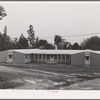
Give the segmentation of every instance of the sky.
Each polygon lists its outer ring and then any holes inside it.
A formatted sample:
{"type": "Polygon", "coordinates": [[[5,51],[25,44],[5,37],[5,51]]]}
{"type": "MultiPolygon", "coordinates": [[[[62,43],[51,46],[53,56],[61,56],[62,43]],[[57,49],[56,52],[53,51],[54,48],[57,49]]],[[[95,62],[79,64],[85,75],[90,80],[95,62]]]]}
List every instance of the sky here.
{"type": "MultiPolygon", "coordinates": [[[[95,35],[91,35],[77,36],[74,35],[78,35],[94,33],[100,33],[100,2],[98,1],[95,2],[91,1],[85,2],[87,1],[81,2],[78,1],[74,2],[65,1],[61,2],[56,1],[56,2],[51,1],[43,2],[45,1],[37,2],[36,1],[30,2],[14,2],[16,1],[12,2],[8,1],[9,2],[1,2],[0,0],[0,5],[4,7],[6,11],[7,15],[3,20],[0,20],[0,30],[2,33],[5,26],[6,24],[8,29],[7,32],[7,33],[12,39],[17,37],[18,39],[22,33],[23,33],[25,37],[28,37],[27,31],[29,28],[29,24],[33,25],[35,33],[35,37],[39,36],[39,39],[45,39],[50,43],[54,43],[54,37],[55,35],[59,35],[63,37],[62,38],[69,42],[73,43],[78,42],[79,44],[84,40],[82,39],[90,38],[91,36],[95,36],[95,35]],[[69,35],[74,36],[72,37],[68,37],[69,35]]],[[[98,36],[100,36],[100,34],[96,35],[98,36]]]]}

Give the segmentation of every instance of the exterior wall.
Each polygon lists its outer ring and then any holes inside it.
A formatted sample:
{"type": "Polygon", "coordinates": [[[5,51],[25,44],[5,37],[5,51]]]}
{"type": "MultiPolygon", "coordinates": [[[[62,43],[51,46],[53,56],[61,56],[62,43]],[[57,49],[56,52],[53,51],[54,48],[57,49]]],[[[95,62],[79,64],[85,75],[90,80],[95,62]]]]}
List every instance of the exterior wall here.
{"type": "Polygon", "coordinates": [[[90,59],[91,59],[90,55],[90,51],[85,51],[85,66],[90,66],[90,59]]]}
{"type": "Polygon", "coordinates": [[[7,60],[7,51],[3,51],[1,52],[0,53],[0,62],[5,62],[6,64],[7,60]]]}
{"type": "Polygon", "coordinates": [[[43,55],[41,53],[41,59],[39,58],[39,54],[34,54],[33,58],[33,62],[45,62],[45,59],[43,59],[43,55]]]}
{"type": "Polygon", "coordinates": [[[38,54],[34,54],[34,58],[33,62],[47,63],[66,63],[70,64],[71,63],[71,59],[69,54],[69,59],[66,58],[66,55],[64,55],[65,57],[63,60],[62,54],[57,55],[55,54],[56,55],[52,54],[49,54],[49,55],[49,59],[48,56],[47,58],[48,54],[38,54]],[[58,56],[59,56],[60,55],[61,56],[60,60],[58,56]],[[45,59],[44,56],[44,55],[45,55],[45,59]],[[41,55],[41,57],[39,56],[41,55]],[[52,56],[52,57],[51,58],[51,56],[52,56]],[[55,57],[56,56],[56,59],[55,57]]]}
{"type": "MultiPolygon", "coordinates": [[[[71,56],[70,55],[65,55],[65,59],[63,59],[63,55],[61,53],[60,56],[61,56],[61,59],[59,59],[59,57],[58,57],[58,59],[57,59],[58,63],[67,63],[67,64],[70,64],[71,63],[71,56]],[[66,57],[69,56],[69,58],[66,57]]],[[[59,56],[59,55],[58,56],[59,56]]]]}
{"type": "Polygon", "coordinates": [[[54,54],[50,54],[50,56],[49,60],[47,56],[46,55],[45,63],[58,63],[58,58],[57,60],[58,56],[59,55],[56,55],[56,59],[55,60],[55,55],[54,54]]]}
{"type": "Polygon", "coordinates": [[[71,55],[71,65],[85,65],[85,53],[83,52],[81,53],[79,53],[71,55]]]}
{"type": "Polygon", "coordinates": [[[34,54],[34,62],[36,62],[45,63],[48,59],[47,58],[47,54],[40,54],[34,54]],[[45,59],[43,56],[45,55],[45,59]],[[40,55],[41,55],[41,59],[40,56],[40,55]]]}
{"type": "Polygon", "coordinates": [[[100,65],[100,54],[95,53],[91,52],[90,55],[90,64],[91,66],[100,65]]]}
{"type": "Polygon", "coordinates": [[[30,54],[25,54],[24,57],[25,63],[30,63],[32,60],[32,55],[30,54]]]}
{"type": "Polygon", "coordinates": [[[8,50],[7,53],[7,63],[13,63],[13,51],[11,50],[12,51],[8,50]],[[8,57],[11,56],[11,58],[8,57]]]}
{"type": "Polygon", "coordinates": [[[66,58],[66,62],[67,64],[71,64],[71,55],[69,55],[69,59],[66,58]]]}
{"type": "Polygon", "coordinates": [[[13,52],[13,63],[16,64],[24,64],[25,62],[25,55],[21,53],[14,51],[13,52]]]}

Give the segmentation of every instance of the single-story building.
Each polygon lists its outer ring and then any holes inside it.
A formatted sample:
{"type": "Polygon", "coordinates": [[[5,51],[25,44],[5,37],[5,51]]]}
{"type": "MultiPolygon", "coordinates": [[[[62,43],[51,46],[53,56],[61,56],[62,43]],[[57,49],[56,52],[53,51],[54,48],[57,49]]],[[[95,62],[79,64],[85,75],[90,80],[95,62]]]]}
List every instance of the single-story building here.
{"type": "Polygon", "coordinates": [[[73,54],[71,57],[71,65],[82,65],[85,66],[83,65],[89,66],[93,66],[98,65],[96,66],[100,65],[100,51],[87,50],[83,50],[85,51],[82,51],[78,53],[73,54]]]}
{"type": "Polygon", "coordinates": [[[8,50],[0,52],[0,62],[10,63],[17,64],[33,63],[37,63],[35,62],[40,63],[40,62],[43,63],[64,63],[74,65],[81,65],[85,66],[86,64],[86,66],[95,65],[100,65],[100,60],[99,62],[100,56],[100,51],[84,50],[56,50],[58,49],[52,50],[36,49],[15,49],[13,50],[8,50]]]}

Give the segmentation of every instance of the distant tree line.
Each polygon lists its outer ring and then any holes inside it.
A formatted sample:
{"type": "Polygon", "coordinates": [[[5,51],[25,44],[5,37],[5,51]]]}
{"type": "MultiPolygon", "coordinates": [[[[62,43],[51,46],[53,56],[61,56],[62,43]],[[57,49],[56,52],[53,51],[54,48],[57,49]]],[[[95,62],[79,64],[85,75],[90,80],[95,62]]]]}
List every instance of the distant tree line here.
{"type": "Polygon", "coordinates": [[[80,50],[86,49],[95,50],[100,50],[100,37],[96,36],[93,36],[87,39],[83,40],[83,42],[79,45],[77,42],[72,45],[70,42],[64,41],[65,40],[61,38],[63,37],[56,35],[54,39],[55,43],[56,44],[58,49],[67,49],[80,50]]]}
{"type": "Polygon", "coordinates": [[[48,43],[48,41],[43,39],[39,39],[37,36],[35,39],[35,34],[34,34],[35,32],[32,25],[30,25],[28,30],[27,31],[28,35],[29,35],[27,39],[23,34],[21,34],[19,39],[17,38],[11,39],[9,35],[8,37],[7,30],[7,26],[5,26],[3,32],[0,32],[0,51],[12,49],[29,49],[33,48],[44,49],[55,49],[55,45],[57,48],[58,49],[66,50],[68,49],[79,50],[84,49],[99,50],[100,50],[100,37],[94,36],[85,40],[83,40],[83,42],[79,45],[77,42],[72,45],[72,44],[64,39],[61,38],[63,37],[59,35],[55,35],[54,40],[54,44],[52,44],[48,43]]]}
{"type": "Polygon", "coordinates": [[[29,49],[33,48],[46,49],[54,49],[54,45],[53,45],[47,42],[49,41],[42,39],[38,40],[40,39],[37,37],[35,39],[34,29],[33,31],[33,27],[31,24],[29,27],[29,30],[27,31],[29,35],[27,39],[22,32],[21,36],[20,34],[20,38],[16,38],[12,39],[10,37],[7,33],[7,26],[5,26],[3,32],[0,32],[0,51],[12,49],[29,49]]]}
{"type": "MultiPolygon", "coordinates": [[[[100,50],[100,37],[94,36],[90,38],[83,40],[83,42],[79,45],[77,42],[72,45],[72,44],[64,39],[61,38],[63,37],[59,35],[55,35],[54,40],[54,44],[52,44],[48,43],[48,41],[43,39],[39,39],[37,36],[35,39],[35,32],[32,25],[29,25],[29,29],[27,31],[28,35],[29,35],[27,39],[23,34],[21,34],[19,40],[18,38],[14,38],[14,40],[10,38],[11,37],[7,35],[7,26],[4,27],[4,31],[2,32],[0,32],[0,51],[12,49],[25,49],[29,48],[27,49],[32,48],[47,49],[55,49],[55,45],[57,49],[71,49],[75,50],[86,49],[96,50],[100,50]]],[[[0,8],[0,20],[2,20],[6,15],[7,17],[7,12],[6,14],[5,10],[1,5],[0,8]]]]}

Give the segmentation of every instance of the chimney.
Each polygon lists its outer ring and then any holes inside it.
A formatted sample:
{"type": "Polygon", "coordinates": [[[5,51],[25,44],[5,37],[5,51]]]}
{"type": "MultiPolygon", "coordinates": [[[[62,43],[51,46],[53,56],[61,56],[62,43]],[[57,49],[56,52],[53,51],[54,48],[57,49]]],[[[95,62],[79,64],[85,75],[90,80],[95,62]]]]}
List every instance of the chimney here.
{"type": "Polygon", "coordinates": [[[55,50],[57,50],[57,45],[55,43],[55,50]]]}

